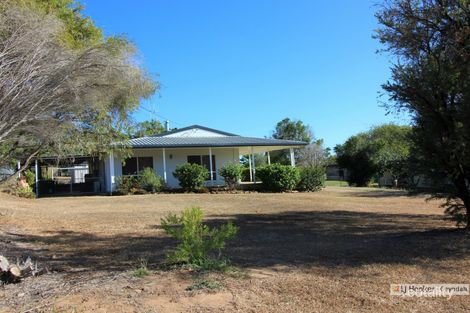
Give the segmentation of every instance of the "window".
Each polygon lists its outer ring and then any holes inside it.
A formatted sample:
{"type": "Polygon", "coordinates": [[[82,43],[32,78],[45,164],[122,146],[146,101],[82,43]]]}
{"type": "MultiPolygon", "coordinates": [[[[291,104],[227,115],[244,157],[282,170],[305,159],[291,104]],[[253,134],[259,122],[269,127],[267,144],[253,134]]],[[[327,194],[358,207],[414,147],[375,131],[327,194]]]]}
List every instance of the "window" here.
{"type": "Polygon", "coordinates": [[[136,175],[137,173],[137,158],[133,157],[133,158],[126,159],[124,164],[122,167],[122,174],[125,175],[136,175]]]}
{"type": "Polygon", "coordinates": [[[153,170],[153,157],[139,157],[138,160],[138,166],[139,172],[144,170],[146,168],[152,168],[153,170]]]}
{"type": "Polygon", "coordinates": [[[122,175],[136,175],[144,169],[148,167],[153,169],[153,157],[133,157],[125,160],[125,164],[122,167],[122,175]]]}
{"type": "MultiPolygon", "coordinates": [[[[217,180],[215,155],[212,155],[212,171],[210,169],[210,162],[209,155],[189,155],[187,158],[187,162],[191,164],[198,164],[204,166],[208,171],[212,172],[213,177],[214,180],[217,180]]],[[[207,179],[208,180],[210,180],[210,172],[207,179]]]]}

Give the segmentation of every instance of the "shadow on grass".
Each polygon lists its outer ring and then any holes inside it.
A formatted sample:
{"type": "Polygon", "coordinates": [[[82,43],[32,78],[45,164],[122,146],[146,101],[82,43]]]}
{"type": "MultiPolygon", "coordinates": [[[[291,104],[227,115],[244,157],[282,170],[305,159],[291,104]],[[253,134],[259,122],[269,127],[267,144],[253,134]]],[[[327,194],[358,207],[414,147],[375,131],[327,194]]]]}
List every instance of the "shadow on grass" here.
{"type": "MultiPolygon", "coordinates": [[[[315,265],[331,267],[340,265],[354,267],[366,264],[417,264],[431,260],[450,260],[470,257],[470,235],[460,230],[449,228],[435,229],[444,224],[442,216],[431,215],[390,214],[344,211],[290,212],[275,214],[255,214],[210,216],[207,222],[212,226],[220,224],[230,219],[241,228],[237,238],[229,243],[226,253],[235,265],[243,267],[262,267],[276,265],[287,265],[302,266],[315,265]]],[[[40,262],[58,270],[82,270],[119,271],[132,269],[137,267],[141,259],[146,259],[150,268],[156,268],[164,264],[165,254],[175,246],[176,242],[158,230],[158,225],[148,225],[155,229],[155,235],[144,236],[124,235],[105,237],[92,234],[62,231],[42,236],[35,236],[12,234],[5,234],[0,242],[0,247],[5,251],[5,242],[9,242],[9,256],[31,256],[40,262]]]]}
{"type": "Polygon", "coordinates": [[[354,192],[348,194],[348,196],[358,197],[373,198],[378,198],[399,197],[411,197],[411,198],[427,196],[429,194],[423,193],[414,193],[408,190],[400,189],[386,189],[380,188],[382,189],[375,189],[377,190],[371,189],[354,191],[354,192]]]}

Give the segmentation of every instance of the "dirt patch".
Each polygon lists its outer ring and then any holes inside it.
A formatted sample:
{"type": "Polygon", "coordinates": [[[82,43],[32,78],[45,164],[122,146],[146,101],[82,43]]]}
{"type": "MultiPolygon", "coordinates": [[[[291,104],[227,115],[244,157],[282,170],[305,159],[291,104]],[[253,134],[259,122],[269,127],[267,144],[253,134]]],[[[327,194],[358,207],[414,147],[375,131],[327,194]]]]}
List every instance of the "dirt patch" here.
{"type": "Polygon", "coordinates": [[[33,308],[38,312],[326,312],[404,312],[466,312],[470,305],[470,297],[456,297],[450,300],[423,298],[403,299],[389,296],[390,283],[470,283],[470,236],[444,220],[439,202],[426,202],[423,196],[410,197],[404,192],[355,188],[328,188],[318,193],[267,194],[261,193],[233,194],[170,194],[110,197],[81,197],[30,199],[22,199],[0,194],[0,250],[11,258],[31,256],[50,269],[50,274],[28,279],[19,284],[0,287],[0,312],[21,312],[33,308]],[[185,289],[197,279],[191,271],[162,271],[165,255],[174,245],[174,241],[163,234],[159,226],[160,218],[171,212],[176,213],[189,206],[202,206],[209,224],[218,224],[230,219],[240,227],[239,237],[228,245],[227,252],[239,273],[212,274],[209,278],[222,286],[216,290],[189,291],[185,289]],[[145,259],[152,274],[139,280],[130,273],[145,259]]]}

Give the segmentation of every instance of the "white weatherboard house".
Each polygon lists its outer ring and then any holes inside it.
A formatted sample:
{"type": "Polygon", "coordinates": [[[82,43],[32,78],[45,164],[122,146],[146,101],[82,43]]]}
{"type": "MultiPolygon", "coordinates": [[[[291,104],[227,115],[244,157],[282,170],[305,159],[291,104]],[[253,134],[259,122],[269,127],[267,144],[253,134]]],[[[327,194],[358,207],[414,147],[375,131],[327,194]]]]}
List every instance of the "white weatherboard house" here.
{"type": "Polygon", "coordinates": [[[111,192],[115,190],[116,177],[127,175],[138,175],[139,171],[149,167],[154,169],[158,175],[162,177],[169,188],[179,188],[179,181],[172,175],[177,166],[186,163],[195,163],[205,166],[210,172],[206,186],[224,185],[224,179],[218,174],[218,170],[228,163],[240,163],[240,155],[250,155],[251,180],[256,181],[256,174],[254,170],[256,161],[252,156],[257,153],[267,153],[269,163],[269,152],[279,150],[290,149],[291,165],[295,167],[294,148],[304,147],[307,143],[298,141],[245,137],[197,125],[187,127],[173,130],[157,135],[132,139],[128,141],[134,156],[125,160],[124,165],[121,159],[111,154],[105,159],[104,170],[106,191],[111,192]]]}

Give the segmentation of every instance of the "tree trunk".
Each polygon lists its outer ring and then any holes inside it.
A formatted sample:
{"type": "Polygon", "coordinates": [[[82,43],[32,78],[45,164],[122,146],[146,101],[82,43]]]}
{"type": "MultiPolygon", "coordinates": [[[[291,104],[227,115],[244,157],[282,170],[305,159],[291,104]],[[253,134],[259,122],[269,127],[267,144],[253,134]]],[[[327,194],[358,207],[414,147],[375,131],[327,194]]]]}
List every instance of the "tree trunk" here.
{"type": "Polygon", "coordinates": [[[41,147],[39,147],[30,154],[24,163],[16,172],[5,179],[4,180],[0,180],[0,186],[4,186],[14,181],[18,174],[21,173],[30,166],[31,162],[39,153],[41,149],[41,147]]]}
{"type": "Polygon", "coordinates": [[[465,200],[463,200],[466,211],[466,225],[465,229],[468,231],[470,231],[470,197],[466,197],[468,198],[465,200]]]}
{"type": "Polygon", "coordinates": [[[465,228],[466,230],[470,231],[470,191],[468,187],[466,181],[468,180],[462,175],[460,175],[456,181],[455,186],[456,184],[458,194],[457,195],[462,201],[465,208],[465,215],[466,213],[465,220],[466,224],[465,228]]]}

